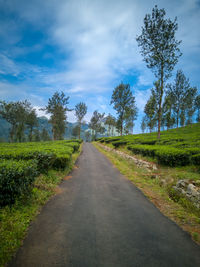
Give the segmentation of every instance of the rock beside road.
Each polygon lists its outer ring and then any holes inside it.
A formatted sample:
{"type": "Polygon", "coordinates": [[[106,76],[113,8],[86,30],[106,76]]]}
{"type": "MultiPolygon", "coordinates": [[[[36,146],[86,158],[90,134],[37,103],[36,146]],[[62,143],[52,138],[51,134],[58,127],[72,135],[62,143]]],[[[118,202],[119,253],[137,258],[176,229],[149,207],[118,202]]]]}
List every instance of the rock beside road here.
{"type": "MultiPolygon", "coordinates": [[[[155,170],[153,171],[157,170],[157,168],[156,164],[145,161],[137,158],[121,151],[114,149],[99,143],[98,145],[102,147],[105,150],[110,152],[111,151],[117,154],[126,159],[130,159],[131,160],[135,163],[137,167],[143,167],[150,171],[155,170]]],[[[152,179],[156,178],[158,177],[152,177],[152,179]]]]}
{"type": "Polygon", "coordinates": [[[183,180],[179,180],[176,185],[177,186],[173,186],[173,188],[180,196],[184,196],[185,197],[193,203],[196,208],[200,209],[200,180],[198,181],[190,181],[185,179],[183,180]]]}

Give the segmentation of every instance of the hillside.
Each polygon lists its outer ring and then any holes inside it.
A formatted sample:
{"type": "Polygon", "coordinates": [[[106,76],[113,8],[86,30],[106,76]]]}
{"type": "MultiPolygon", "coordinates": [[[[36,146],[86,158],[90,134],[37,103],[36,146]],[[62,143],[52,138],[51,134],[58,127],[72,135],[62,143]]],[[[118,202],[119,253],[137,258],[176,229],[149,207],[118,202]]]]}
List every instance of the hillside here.
{"type": "Polygon", "coordinates": [[[111,145],[116,148],[123,146],[134,154],[141,154],[142,156],[146,156],[151,157],[158,161],[158,163],[171,166],[181,166],[193,164],[196,165],[200,165],[200,123],[194,124],[176,129],[172,129],[161,133],[161,138],[157,139],[157,133],[150,133],[133,135],[121,136],[117,137],[103,138],[99,139],[100,142],[111,145]]]}

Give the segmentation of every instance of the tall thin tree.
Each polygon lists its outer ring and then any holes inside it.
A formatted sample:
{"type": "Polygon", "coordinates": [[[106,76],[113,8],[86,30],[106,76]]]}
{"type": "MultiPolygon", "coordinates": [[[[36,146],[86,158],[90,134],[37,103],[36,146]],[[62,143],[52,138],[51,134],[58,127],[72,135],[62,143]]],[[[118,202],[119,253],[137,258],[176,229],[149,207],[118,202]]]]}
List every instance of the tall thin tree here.
{"type": "Polygon", "coordinates": [[[200,122],[200,95],[197,95],[195,101],[195,106],[197,111],[197,115],[196,120],[198,122],[200,122]]]}
{"type": "Polygon", "coordinates": [[[85,103],[81,102],[79,103],[75,106],[75,115],[77,119],[79,127],[79,138],[80,140],[81,128],[81,127],[83,119],[87,112],[87,107],[85,103]]]}
{"type": "Polygon", "coordinates": [[[159,82],[160,90],[160,94],[158,114],[158,138],[160,138],[160,133],[162,114],[162,100],[165,88],[165,83],[170,76],[172,71],[178,60],[181,55],[179,47],[181,41],[176,40],[175,35],[178,28],[177,19],[175,17],[174,21],[165,18],[166,13],[164,9],[160,9],[156,6],[152,9],[152,14],[147,14],[144,19],[144,25],[142,28],[142,34],[136,38],[138,44],[141,49],[141,53],[146,63],[148,68],[152,69],[155,76],[159,82]]]}

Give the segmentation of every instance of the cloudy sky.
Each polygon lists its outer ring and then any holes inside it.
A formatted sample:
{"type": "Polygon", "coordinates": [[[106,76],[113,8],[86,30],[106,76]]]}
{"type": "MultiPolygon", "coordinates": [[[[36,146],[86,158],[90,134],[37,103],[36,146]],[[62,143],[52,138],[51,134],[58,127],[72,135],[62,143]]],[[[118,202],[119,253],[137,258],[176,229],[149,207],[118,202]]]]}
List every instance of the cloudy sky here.
{"type": "MultiPolygon", "coordinates": [[[[0,99],[10,101],[28,99],[37,110],[45,105],[56,90],[63,91],[70,99],[69,107],[73,108],[79,101],[85,102],[88,107],[87,122],[96,108],[100,112],[116,114],[109,104],[113,89],[122,81],[130,84],[136,99],[139,115],[135,128],[135,132],[140,132],[140,122],[144,106],[149,96],[150,90],[155,78],[142,60],[135,38],[140,34],[145,14],[150,13],[155,4],[160,8],[165,8],[168,17],[174,19],[177,15],[179,28],[176,36],[178,40],[182,40],[181,49],[183,54],[173,73],[175,74],[176,70],[181,68],[190,80],[191,85],[200,88],[200,33],[199,29],[200,21],[200,0],[194,0],[112,0],[28,0],[0,0],[0,99]]],[[[72,111],[68,116],[68,121],[76,121],[72,111]]]]}

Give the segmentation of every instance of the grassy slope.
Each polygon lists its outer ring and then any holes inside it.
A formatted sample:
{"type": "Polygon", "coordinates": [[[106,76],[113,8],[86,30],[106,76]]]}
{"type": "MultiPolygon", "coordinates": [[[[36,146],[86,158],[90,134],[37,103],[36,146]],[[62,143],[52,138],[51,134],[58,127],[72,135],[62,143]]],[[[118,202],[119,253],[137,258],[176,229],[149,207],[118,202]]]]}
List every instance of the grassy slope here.
{"type": "MultiPolygon", "coordinates": [[[[196,123],[187,126],[174,129],[171,129],[167,131],[162,131],[160,140],[170,139],[177,138],[184,141],[188,141],[192,140],[195,141],[199,140],[200,142],[200,123],[196,123]]],[[[136,138],[140,138],[142,137],[146,139],[152,139],[157,138],[157,133],[155,132],[153,133],[149,133],[133,135],[129,135],[124,137],[126,139],[130,137],[134,138],[133,139],[133,140],[136,138]]]]}
{"type": "Polygon", "coordinates": [[[40,211],[43,205],[54,195],[59,191],[58,185],[62,180],[72,169],[75,162],[79,155],[81,150],[81,145],[79,151],[73,154],[72,159],[71,165],[63,171],[57,171],[51,170],[45,175],[40,175],[36,180],[33,188],[32,193],[29,197],[25,197],[20,199],[11,207],[6,206],[0,210],[0,266],[3,266],[9,261],[16,251],[21,245],[26,234],[31,221],[33,220],[40,211]]]}
{"type": "Polygon", "coordinates": [[[100,142],[104,142],[111,145],[116,148],[122,145],[124,146],[135,154],[140,154],[144,156],[150,156],[159,162],[166,165],[171,166],[182,166],[190,164],[200,165],[200,123],[199,123],[176,129],[174,129],[167,131],[162,132],[161,137],[159,140],[156,137],[156,133],[151,133],[145,134],[121,136],[117,137],[105,138],[100,139],[100,142]]]}

